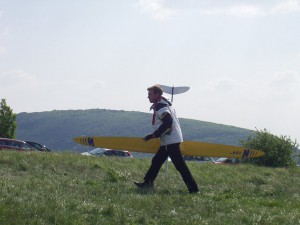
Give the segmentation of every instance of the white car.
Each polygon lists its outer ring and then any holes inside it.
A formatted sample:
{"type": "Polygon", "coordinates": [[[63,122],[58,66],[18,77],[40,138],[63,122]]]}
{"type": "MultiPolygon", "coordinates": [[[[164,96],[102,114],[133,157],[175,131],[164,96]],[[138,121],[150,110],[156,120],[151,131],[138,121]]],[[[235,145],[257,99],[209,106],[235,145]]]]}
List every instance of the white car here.
{"type": "Polygon", "coordinates": [[[99,156],[100,155],[105,151],[107,150],[103,148],[97,148],[95,149],[94,149],[90,151],[81,153],[81,155],[91,156],[92,155],[99,156]]]}
{"type": "Polygon", "coordinates": [[[237,164],[239,163],[239,159],[231,158],[233,159],[229,158],[220,158],[213,163],[215,164],[237,164]]]}

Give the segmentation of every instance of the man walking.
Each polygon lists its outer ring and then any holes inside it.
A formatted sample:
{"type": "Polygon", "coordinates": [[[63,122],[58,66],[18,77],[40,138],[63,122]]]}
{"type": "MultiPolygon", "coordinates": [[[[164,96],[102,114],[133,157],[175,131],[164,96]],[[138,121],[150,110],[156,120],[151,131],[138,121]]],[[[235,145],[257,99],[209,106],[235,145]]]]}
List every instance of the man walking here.
{"type": "Polygon", "coordinates": [[[144,140],[147,141],[153,138],[160,138],[160,147],[154,157],[153,157],[151,165],[149,169],[144,178],[144,182],[134,182],[137,187],[141,188],[146,188],[153,187],[155,178],[156,178],[161,167],[167,158],[170,157],[174,165],[181,175],[188,189],[189,193],[195,193],[199,192],[198,187],[187,166],[182,156],[180,149],[180,144],[183,140],[182,134],[179,122],[171,103],[166,99],[162,96],[163,92],[159,86],[155,85],[148,88],[148,97],[149,101],[154,104],[150,107],[154,112],[152,122],[155,132],[144,137],[144,140]]]}

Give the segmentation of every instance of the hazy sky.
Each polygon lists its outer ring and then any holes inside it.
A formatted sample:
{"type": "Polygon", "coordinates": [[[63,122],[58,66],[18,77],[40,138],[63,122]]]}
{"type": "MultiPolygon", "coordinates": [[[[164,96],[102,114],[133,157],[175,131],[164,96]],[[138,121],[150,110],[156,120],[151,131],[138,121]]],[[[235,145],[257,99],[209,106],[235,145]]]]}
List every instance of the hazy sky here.
{"type": "Polygon", "coordinates": [[[98,108],[149,112],[149,105],[146,88],[156,83],[173,86],[191,86],[190,92],[174,97],[174,105],[179,117],[201,120],[252,129],[266,129],[277,135],[286,135],[299,141],[300,135],[300,12],[300,0],[221,0],[210,1],[203,0],[88,0],[0,0],[0,98],[4,98],[15,113],[58,110],[65,109],[81,109],[98,108]]]}

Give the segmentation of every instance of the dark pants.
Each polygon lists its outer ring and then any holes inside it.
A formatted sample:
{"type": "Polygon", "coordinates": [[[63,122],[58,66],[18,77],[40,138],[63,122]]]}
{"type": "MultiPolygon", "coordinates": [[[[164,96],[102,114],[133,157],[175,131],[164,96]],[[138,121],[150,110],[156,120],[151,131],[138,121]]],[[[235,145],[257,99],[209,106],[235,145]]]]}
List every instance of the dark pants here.
{"type": "Polygon", "coordinates": [[[151,181],[153,182],[157,176],[160,169],[164,162],[167,160],[168,156],[170,157],[174,165],[181,175],[189,191],[198,191],[198,187],[187,166],[183,158],[179,147],[180,143],[175,143],[177,144],[172,144],[164,146],[161,146],[155,155],[152,160],[152,163],[148,171],[145,176],[144,180],[147,181],[151,181]]]}

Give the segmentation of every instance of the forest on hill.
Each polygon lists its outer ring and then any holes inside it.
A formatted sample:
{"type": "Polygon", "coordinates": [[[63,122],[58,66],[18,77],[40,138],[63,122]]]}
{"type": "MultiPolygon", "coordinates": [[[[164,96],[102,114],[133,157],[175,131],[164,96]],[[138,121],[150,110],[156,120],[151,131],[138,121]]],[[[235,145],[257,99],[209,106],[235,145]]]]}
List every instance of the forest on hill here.
{"type": "MultiPolygon", "coordinates": [[[[24,113],[17,114],[17,138],[23,140],[30,140],[44,144],[55,151],[85,151],[90,148],[81,146],[73,142],[72,138],[79,136],[116,136],[143,137],[148,134],[153,132],[151,124],[153,114],[133,111],[98,109],[88,109],[86,110],[56,110],[44,112],[24,113]]],[[[241,140],[245,140],[253,131],[246,129],[220,124],[183,118],[179,118],[185,140],[190,140],[224,144],[233,145],[239,145],[241,140]]]]}

